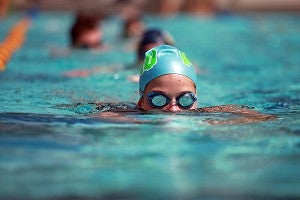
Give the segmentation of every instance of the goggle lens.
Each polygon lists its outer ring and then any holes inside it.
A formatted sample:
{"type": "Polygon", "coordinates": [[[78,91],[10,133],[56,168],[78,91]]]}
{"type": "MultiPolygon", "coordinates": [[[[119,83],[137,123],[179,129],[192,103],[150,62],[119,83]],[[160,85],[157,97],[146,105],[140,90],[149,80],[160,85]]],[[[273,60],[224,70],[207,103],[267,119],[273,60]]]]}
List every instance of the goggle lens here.
{"type": "Polygon", "coordinates": [[[157,96],[153,96],[150,101],[152,106],[153,105],[156,107],[165,107],[163,106],[167,105],[167,98],[165,96],[161,95],[155,95],[157,96]]]}
{"type": "Polygon", "coordinates": [[[182,106],[180,107],[188,108],[192,106],[194,104],[195,100],[194,97],[195,99],[195,95],[192,95],[192,93],[187,93],[183,95],[178,99],[178,105],[182,106]]]}

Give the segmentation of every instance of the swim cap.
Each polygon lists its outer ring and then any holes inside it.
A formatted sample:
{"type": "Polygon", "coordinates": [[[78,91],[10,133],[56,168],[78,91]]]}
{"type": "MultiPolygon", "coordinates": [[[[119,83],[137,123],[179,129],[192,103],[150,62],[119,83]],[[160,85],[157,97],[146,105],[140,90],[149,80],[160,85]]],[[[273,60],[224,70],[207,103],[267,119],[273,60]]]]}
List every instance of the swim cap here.
{"type": "Polygon", "coordinates": [[[179,74],[184,75],[191,79],[195,84],[197,81],[197,76],[194,68],[192,64],[182,51],[180,51],[176,48],[172,46],[166,45],[162,45],[153,48],[149,50],[145,53],[145,59],[143,64],[140,69],[140,75],[139,84],[140,90],[144,91],[147,84],[152,80],[157,77],[168,74],[179,74]]]}
{"type": "Polygon", "coordinates": [[[148,30],[144,32],[142,37],[138,45],[137,51],[137,55],[140,60],[144,60],[145,52],[149,49],[145,49],[145,46],[149,44],[158,44],[154,46],[166,44],[169,45],[174,45],[174,40],[173,38],[168,32],[160,30],[161,29],[148,29],[148,30]]]}

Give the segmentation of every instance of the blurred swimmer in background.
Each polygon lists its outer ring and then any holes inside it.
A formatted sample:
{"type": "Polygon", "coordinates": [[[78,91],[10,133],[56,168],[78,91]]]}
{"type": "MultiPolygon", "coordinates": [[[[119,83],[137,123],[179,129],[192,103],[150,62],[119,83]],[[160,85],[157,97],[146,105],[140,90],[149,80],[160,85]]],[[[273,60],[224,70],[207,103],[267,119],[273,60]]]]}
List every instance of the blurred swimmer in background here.
{"type": "Polygon", "coordinates": [[[136,50],[136,54],[137,60],[136,65],[138,66],[143,63],[145,56],[146,51],[154,47],[165,44],[174,46],[175,44],[175,42],[173,38],[168,32],[157,28],[152,28],[154,29],[149,29],[144,32],[137,46],[136,50]]]}
{"type": "MultiPolygon", "coordinates": [[[[138,69],[143,62],[144,61],[145,53],[148,50],[156,46],[158,46],[164,44],[172,45],[176,44],[172,36],[166,31],[156,28],[152,28],[154,29],[149,29],[144,32],[141,38],[140,38],[136,47],[136,60],[134,63],[128,64],[122,64],[122,66],[119,64],[108,66],[97,66],[92,68],[86,69],[76,70],[72,70],[64,73],[64,76],[71,77],[86,77],[94,74],[101,73],[110,73],[117,72],[123,69],[123,70],[132,69],[138,69]]],[[[138,82],[139,78],[139,76],[134,74],[135,75],[128,76],[127,80],[134,82],[138,82]]]]}
{"type": "Polygon", "coordinates": [[[141,36],[145,29],[145,27],[142,16],[140,14],[136,14],[136,15],[131,16],[124,19],[123,25],[122,36],[125,39],[134,38],[138,38],[141,36]]]}
{"type": "Polygon", "coordinates": [[[121,4],[120,8],[118,11],[118,15],[120,18],[122,22],[120,33],[120,36],[124,43],[125,41],[126,43],[124,49],[127,51],[134,51],[136,47],[137,42],[142,35],[146,28],[146,24],[145,24],[143,16],[144,12],[142,8],[140,7],[139,3],[135,3],[125,0],[122,1],[118,1],[122,3],[121,4]]]}
{"type": "Polygon", "coordinates": [[[108,46],[103,41],[103,31],[101,25],[101,23],[104,17],[102,14],[96,14],[94,13],[88,14],[85,12],[79,12],[74,16],[74,20],[70,27],[68,32],[69,44],[69,48],[53,48],[51,51],[51,57],[64,57],[70,55],[72,52],[72,50],[85,50],[97,52],[102,52],[108,50],[108,46]]]}
{"type": "Polygon", "coordinates": [[[72,48],[91,49],[98,49],[102,47],[103,45],[103,35],[102,30],[100,25],[101,21],[101,17],[96,15],[92,15],[82,14],[82,13],[77,15],[73,24],[70,30],[70,45],[72,48]]]}

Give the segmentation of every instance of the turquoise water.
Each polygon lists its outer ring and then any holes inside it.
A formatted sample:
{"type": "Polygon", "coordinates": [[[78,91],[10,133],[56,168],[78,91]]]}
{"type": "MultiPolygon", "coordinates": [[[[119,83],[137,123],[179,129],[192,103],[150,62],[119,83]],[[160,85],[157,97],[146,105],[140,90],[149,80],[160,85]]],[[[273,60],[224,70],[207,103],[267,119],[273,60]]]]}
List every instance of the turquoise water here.
{"type": "MultiPolygon", "coordinates": [[[[135,61],[134,51],[126,50],[127,42],[119,39],[121,21],[113,17],[106,20],[103,24],[105,41],[111,48],[105,52],[94,52],[74,51],[66,54],[68,43],[68,30],[72,21],[72,14],[59,13],[41,13],[34,19],[23,48],[12,57],[5,71],[0,73],[0,198],[77,198],[173,199],[226,198],[230,199],[285,198],[299,198],[300,174],[299,106],[300,92],[300,15],[290,14],[262,14],[226,15],[214,17],[194,17],[182,15],[176,17],[164,18],[149,16],[145,18],[148,27],[163,27],[171,33],[176,41],[176,46],[184,51],[201,70],[198,83],[199,107],[227,104],[245,105],[264,113],[276,115],[278,119],[274,121],[245,124],[215,126],[205,123],[206,115],[201,114],[191,115],[154,114],[145,115],[131,114],[130,117],[145,120],[144,124],[117,123],[110,121],[91,118],[87,114],[96,112],[89,103],[104,101],[117,102],[136,102],[138,98],[137,84],[127,80],[128,75],[137,74],[135,69],[98,73],[85,77],[68,78],[63,75],[66,71],[116,66],[129,65],[135,61]]],[[[10,28],[22,14],[13,14],[1,22],[0,39],[4,39],[10,28]]],[[[226,118],[225,114],[217,116],[226,118]]]]}

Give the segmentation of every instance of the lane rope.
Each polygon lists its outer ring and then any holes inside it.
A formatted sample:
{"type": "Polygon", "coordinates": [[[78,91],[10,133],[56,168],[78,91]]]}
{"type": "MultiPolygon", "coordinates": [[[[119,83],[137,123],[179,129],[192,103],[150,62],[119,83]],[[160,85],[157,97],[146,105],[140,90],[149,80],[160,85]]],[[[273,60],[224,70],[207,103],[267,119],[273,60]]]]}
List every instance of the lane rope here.
{"type": "Polygon", "coordinates": [[[6,68],[7,63],[8,63],[12,56],[17,50],[21,48],[25,40],[26,34],[30,26],[31,22],[32,21],[28,18],[22,18],[12,27],[7,36],[0,44],[0,72],[5,70],[6,68]]]}

